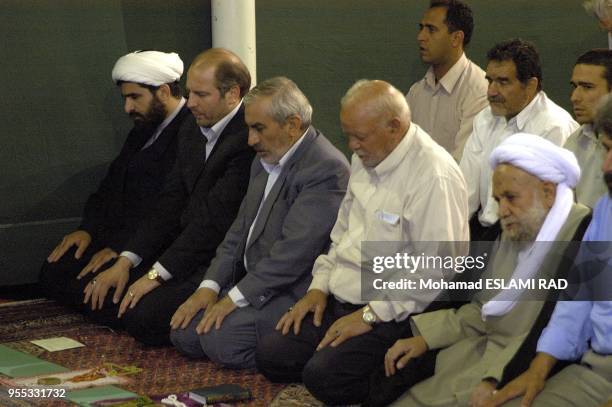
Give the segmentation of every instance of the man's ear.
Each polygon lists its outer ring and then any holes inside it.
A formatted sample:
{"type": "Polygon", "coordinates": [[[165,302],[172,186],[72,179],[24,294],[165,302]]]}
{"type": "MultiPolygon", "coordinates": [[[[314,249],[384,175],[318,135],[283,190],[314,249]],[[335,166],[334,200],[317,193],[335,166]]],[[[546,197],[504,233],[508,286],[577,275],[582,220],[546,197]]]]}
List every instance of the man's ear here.
{"type": "Polygon", "coordinates": [[[233,105],[238,103],[240,99],[240,89],[238,85],[234,85],[227,90],[224,96],[225,99],[233,105]]]}
{"type": "Polygon", "coordinates": [[[163,103],[167,102],[170,97],[172,96],[171,93],[170,86],[167,84],[163,84],[158,87],[158,88],[155,93],[158,99],[163,103]]]}
{"type": "Polygon", "coordinates": [[[538,88],[539,81],[536,77],[532,77],[527,81],[526,86],[526,87],[529,93],[534,95],[538,92],[537,88],[538,88]]]}
{"type": "Polygon", "coordinates": [[[294,115],[289,116],[285,121],[284,125],[294,139],[297,139],[302,133],[303,132],[301,128],[302,127],[302,123],[301,119],[298,115],[294,114],[294,115]]]}
{"type": "Polygon", "coordinates": [[[547,209],[550,209],[553,205],[555,201],[556,197],[556,186],[554,183],[547,181],[543,181],[542,184],[542,189],[544,197],[544,204],[547,209]]]}
{"type": "Polygon", "coordinates": [[[458,48],[463,46],[464,36],[465,36],[463,31],[459,30],[455,31],[456,32],[451,33],[451,44],[454,48],[458,48]]]}

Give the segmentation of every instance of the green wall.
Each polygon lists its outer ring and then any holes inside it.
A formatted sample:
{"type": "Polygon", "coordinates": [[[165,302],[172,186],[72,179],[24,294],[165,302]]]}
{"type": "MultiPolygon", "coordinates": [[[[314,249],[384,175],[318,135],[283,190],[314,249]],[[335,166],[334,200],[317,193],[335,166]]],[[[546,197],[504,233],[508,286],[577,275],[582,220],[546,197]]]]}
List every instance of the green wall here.
{"type": "Polygon", "coordinates": [[[0,17],[0,35],[3,39],[0,75],[3,84],[0,102],[2,142],[0,148],[0,285],[13,284],[35,281],[39,266],[58,239],[77,224],[86,198],[95,189],[109,162],[118,152],[131,125],[123,112],[121,96],[110,78],[111,67],[119,56],[136,49],[155,49],[178,52],[187,64],[198,52],[211,46],[210,21],[210,1],[194,0],[175,2],[160,0],[51,0],[8,0],[3,2],[0,17]]]}
{"type": "MultiPolygon", "coordinates": [[[[118,57],[133,49],[156,49],[179,52],[187,66],[196,53],[210,46],[210,0],[5,0],[0,15],[0,34],[3,39],[0,73],[2,77],[0,167],[0,285],[34,282],[40,264],[57,240],[77,224],[84,200],[95,188],[109,161],[118,151],[130,126],[123,112],[120,96],[110,77],[110,70],[118,57]]],[[[258,80],[283,74],[296,81],[310,99],[315,109],[315,124],[337,145],[347,152],[338,124],[339,99],[350,85],[359,78],[382,79],[389,81],[404,91],[424,74],[425,68],[418,59],[415,39],[418,22],[429,0],[256,0],[258,80]]],[[[607,38],[580,6],[582,0],[471,0],[476,19],[476,30],[467,54],[483,67],[486,51],[496,42],[516,35],[534,41],[540,50],[544,67],[544,89],[556,102],[569,109],[569,77],[575,57],[591,47],[607,47],[607,38]]]]}
{"type": "MultiPolygon", "coordinates": [[[[257,37],[258,75],[260,80],[277,75],[285,75],[295,80],[310,99],[315,111],[314,123],[346,152],[338,123],[339,99],[353,82],[362,78],[387,80],[406,93],[411,84],[422,77],[426,69],[418,58],[416,39],[418,23],[429,0],[257,0],[257,37]]],[[[585,13],[581,6],[582,0],[467,0],[473,9],[476,23],[475,32],[466,54],[484,69],[486,52],[497,42],[513,37],[520,37],[534,42],[538,48],[542,59],[544,74],[544,89],[551,98],[567,109],[571,109],[569,101],[569,77],[575,60],[580,53],[595,47],[607,47],[607,36],[597,28],[596,21],[585,13]]]]}

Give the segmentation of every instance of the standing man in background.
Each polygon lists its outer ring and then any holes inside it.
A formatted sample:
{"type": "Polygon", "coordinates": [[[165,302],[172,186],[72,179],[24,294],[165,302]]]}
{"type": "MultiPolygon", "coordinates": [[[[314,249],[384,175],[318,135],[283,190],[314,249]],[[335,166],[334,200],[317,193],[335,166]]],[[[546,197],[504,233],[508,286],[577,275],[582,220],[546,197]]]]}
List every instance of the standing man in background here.
{"type": "Polygon", "coordinates": [[[465,143],[472,131],[472,123],[475,115],[487,106],[487,84],[484,71],[465,56],[464,49],[470,42],[474,26],[472,11],[468,5],[459,0],[433,0],[421,20],[417,37],[421,60],[430,66],[424,78],[412,85],[407,95],[407,99],[412,113],[412,121],[425,130],[434,140],[448,151],[458,162],[461,158],[465,143]]]}
{"type": "Polygon", "coordinates": [[[601,169],[606,151],[600,135],[595,133],[592,126],[597,108],[602,98],[609,93],[612,82],[612,50],[604,49],[595,49],[585,53],[578,58],[574,67],[571,79],[572,90],[571,99],[575,117],[581,127],[568,138],[564,147],[574,153],[581,168],[582,176],[576,187],[576,200],[592,208],[606,190],[605,186],[601,181],[601,169]]]}

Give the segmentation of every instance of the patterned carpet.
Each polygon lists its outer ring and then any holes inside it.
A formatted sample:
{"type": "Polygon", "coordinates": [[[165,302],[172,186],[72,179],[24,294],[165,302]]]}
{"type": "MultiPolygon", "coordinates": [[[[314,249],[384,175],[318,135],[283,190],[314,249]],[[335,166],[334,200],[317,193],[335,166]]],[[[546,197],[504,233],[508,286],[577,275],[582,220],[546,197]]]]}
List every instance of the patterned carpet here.
{"type": "MultiPolygon", "coordinates": [[[[235,371],[222,368],[210,361],[194,361],[181,356],[172,348],[149,348],[140,344],[124,333],[118,332],[87,322],[82,316],[52,302],[45,300],[32,300],[15,303],[0,304],[0,342],[15,349],[23,351],[74,370],[93,368],[105,362],[110,362],[121,365],[132,365],[142,368],[142,372],[132,376],[129,384],[121,386],[127,390],[143,395],[154,395],[183,392],[193,388],[224,383],[237,383],[249,389],[253,396],[252,402],[235,404],[239,406],[321,406],[301,385],[291,385],[282,390],[286,386],[270,383],[261,375],[253,371],[235,371]],[[47,338],[65,335],[87,345],[84,347],[56,352],[48,352],[30,343],[30,340],[47,338]]],[[[70,404],[63,402],[46,400],[36,403],[25,402],[21,404],[14,399],[0,398],[0,406],[22,406],[29,405],[62,406],[70,404]]]]}

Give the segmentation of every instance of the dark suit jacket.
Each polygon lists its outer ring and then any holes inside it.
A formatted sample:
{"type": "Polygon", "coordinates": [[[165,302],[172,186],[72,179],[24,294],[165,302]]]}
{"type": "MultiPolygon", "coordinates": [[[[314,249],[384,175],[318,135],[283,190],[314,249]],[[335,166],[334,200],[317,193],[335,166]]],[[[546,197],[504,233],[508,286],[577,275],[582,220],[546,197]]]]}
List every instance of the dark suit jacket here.
{"type": "Polygon", "coordinates": [[[236,219],[218,249],[214,259],[206,272],[205,279],[215,281],[223,288],[229,288],[235,284],[253,308],[260,309],[273,297],[280,294],[291,295],[296,299],[303,296],[311,280],[311,270],[316,257],[328,248],[330,232],[336,220],[339,205],[346,191],[350,171],[348,162],[343,154],[338,150],[315,128],[310,127],[301,143],[283,167],[279,176],[262,206],[247,247],[247,235],[257,213],[266,184],[268,175],[258,159],[254,160],[251,169],[249,188],[236,219]],[[244,272],[243,257],[245,250],[248,263],[248,272],[244,272]]]}
{"type": "Polygon", "coordinates": [[[151,130],[132,128],[119,154],[112,162],[97,190],[87,200],[80,229],[89,232],[96,243],[103,247],[110,247],[117,251],[121,249],[142,219],[147,217],[150,211],[148,203],[156,199],[162,188],[164,179],[174,166],[178,142],[177,134],[180,127],[192,113],[184,106],[177,115],[162,132],[154,143],[146,149],[140,150],[153,134],[151,130]]]}
{"type": "Polygon", "coordinates": [[[254,152],[247,144],[248,130],[244,120],[244,107],[241,107],[235,116],[227,125],[218,139],[208,159],[205,162],[205,150],[206,140],[194,120],[187,121],[180,132],[180,143],[175,167],[169,175],[157,202],[151,203],[155,206],[153,215],[144,222],[124,249],[140,255],[147,263],[153,261],[157,252],[163,253],[158,260],[177,280],[183,280],[195,272],[198,265],[209,264],[218,246],[235,217],[248,185],[248,174],[254,152]]]}

